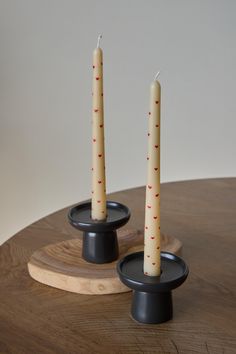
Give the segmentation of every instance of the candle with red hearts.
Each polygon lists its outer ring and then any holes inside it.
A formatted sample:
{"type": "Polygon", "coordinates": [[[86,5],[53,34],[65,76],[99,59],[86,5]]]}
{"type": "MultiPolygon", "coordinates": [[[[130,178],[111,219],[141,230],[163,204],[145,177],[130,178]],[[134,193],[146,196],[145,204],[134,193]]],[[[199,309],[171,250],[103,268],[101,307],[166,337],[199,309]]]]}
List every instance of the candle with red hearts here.
{"type": "Polygon", "coordinates": [[[97,47],[93,53],[93,73],[92,110],[92,166],[92,219],[97,220],[102,220],[106,219],[106,189],[105,166],[104,132],[104,123],[103,100],[103,54],[102,50],[99,45],[101,37],[99,35],[97,47]]]}
{"type": "Polygon", "coordinates": [[[147,179],[145,209],[145,220],[144,243],[144,274],[151,276],[160,276],[160,196],[160,106],[161,90],[160,83],[157,81],[158,73],[151,85],[150,90],[150,110],[148,114],[148,136],[147,179]]]}

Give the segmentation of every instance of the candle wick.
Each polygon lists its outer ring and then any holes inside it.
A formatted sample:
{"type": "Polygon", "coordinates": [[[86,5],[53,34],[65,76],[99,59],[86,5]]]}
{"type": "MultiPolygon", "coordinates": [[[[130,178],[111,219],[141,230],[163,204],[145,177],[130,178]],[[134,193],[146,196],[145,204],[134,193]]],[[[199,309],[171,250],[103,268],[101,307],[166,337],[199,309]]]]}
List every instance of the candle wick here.
{"type": "Polygon", "coordinates": [[[100,41],[102,37],[101,33],[98,37],[97,43],[97,47],[98,49],[100,45],[100,41]]]}
{"type": "Polygon", "coordinates": [[[159,70],[155,76],[154,80],[158,80],[157,79],[160,74],[160,71],[159,70]]]}

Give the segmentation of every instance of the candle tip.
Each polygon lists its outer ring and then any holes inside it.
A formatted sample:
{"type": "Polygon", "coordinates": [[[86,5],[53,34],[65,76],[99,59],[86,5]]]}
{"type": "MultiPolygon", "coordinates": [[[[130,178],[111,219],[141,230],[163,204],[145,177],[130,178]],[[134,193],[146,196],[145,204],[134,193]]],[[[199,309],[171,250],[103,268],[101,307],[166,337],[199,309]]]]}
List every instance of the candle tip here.
{"type": "Polygon", "coordinates": [[[98,37],[97,43],[97,47],[98,49],[100,45],[100,41],[102,37],[101,33],[98,37]]]}
{"type": "Polygon", "coordinates": [[[154,80],[158,80],[157,79],[160,74],[160,71],[159,70],[155,76],[154,80]]]}

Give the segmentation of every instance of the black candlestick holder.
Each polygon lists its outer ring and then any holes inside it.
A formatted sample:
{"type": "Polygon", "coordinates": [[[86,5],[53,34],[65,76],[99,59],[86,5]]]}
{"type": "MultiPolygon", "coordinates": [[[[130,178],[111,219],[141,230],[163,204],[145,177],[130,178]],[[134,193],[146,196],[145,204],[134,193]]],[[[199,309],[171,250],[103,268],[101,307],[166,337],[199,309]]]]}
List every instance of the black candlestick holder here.
{"type": "Polygon", "coordinates": [[[83,231],[83,239],[82,256],[86,261],[99,264],[108,263],[117,260],[119,255],[119,250],[116,230],[127,223],[130,217],[130,210],[123,204],[111,201],[107,201],[107,215],[106,219],[101,221],[93,220],[91,217],[91,202],[81,203],[70,209],[68,215],[69,222],[77,229],[83,231]]]}
{"type": "Polygon", "coordinates": [[[117,263],[117,270],[121,281],[127,286],[133,290],[133,294],[131,312],[132,317],[139,322],[153,324],[161,323],[171,319],[173,315],[172,295],[171,291],[181,285],[186,279],[188,275],[188,268],[184,261],[179,257],[171,253],[165,252],[161,252],[161,276],[148,276],[143,273],[143,266],[144,252],[138,252],[126,256],[117,263]]]}

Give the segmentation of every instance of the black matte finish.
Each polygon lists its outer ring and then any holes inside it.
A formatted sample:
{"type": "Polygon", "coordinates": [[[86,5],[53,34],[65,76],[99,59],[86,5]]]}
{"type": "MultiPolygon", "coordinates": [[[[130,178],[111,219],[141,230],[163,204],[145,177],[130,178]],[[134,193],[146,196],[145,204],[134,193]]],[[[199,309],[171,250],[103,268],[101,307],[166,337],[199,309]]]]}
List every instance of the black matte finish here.
{"type": "Polygon", "coordinates": [[[130,217],[130,212],[128,208],[120,203],[109,201],[107,201],[107,218],[103,221],[96,221],[91,218],[91,202],[81,203],[70,209],[68,216],[71,225],[80,230],[84,231],[83,236],[83,248],[82,255],[85,260],[92,263],[102,264],[114,261],[119,257],[119,251],[116,230],[125,224],[126,224],[130,217]]]}
{"type": "Polygon", "coordinates": [[[156,277],[147,276],[143,272],[143,252],[138,252],[129,255],[120,260],[117,265],[117,270],[121,280],[124,284],[134,290],[133,295],[131,310],[132,317],[136,320],[143,323],[161,323],[170,320],[173,314],[172,303],[172,296],[171,291],[182,284],[188,276],[188,268],[184,261],[179,257],[173,254],[166,252],[161,252],[161,275],[156,277]]]}
{"type": "Polygon", "coordinates": [[[155,324],[165,322],[171,319],[173,314],[172,295],[171,291],[166,292],[154,293],[143,292],[137,291],[133,291],[133,295],[131,309],[131,314],[134,319],[139,322],[144,323],[155,324]]]}
{"type": "Polygon", "coordinates": [[[117,259],[119,255],[119,250],[116,231],[110,231],[106,232],[102,232],[97,233],[89,232],[84,232],[83,237],[83,244],[82,255],[85,260],[92,263],[102,264],[111,262],[117,259]]]}

